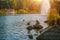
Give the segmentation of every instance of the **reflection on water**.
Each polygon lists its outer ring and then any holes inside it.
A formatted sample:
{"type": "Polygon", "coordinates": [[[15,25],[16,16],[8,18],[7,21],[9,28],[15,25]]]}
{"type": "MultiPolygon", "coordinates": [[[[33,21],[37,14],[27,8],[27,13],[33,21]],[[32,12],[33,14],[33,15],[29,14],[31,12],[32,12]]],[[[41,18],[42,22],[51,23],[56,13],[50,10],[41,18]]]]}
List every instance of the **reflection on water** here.
{"type": "Polygon", "coordinates": [[[41,23],[41,24],[44,28],[48,26],[48,25],[43,22],[46,20],[46,17],[47,19],[46,15],[33,14],[29,15],[31,14],[27,14],[23,15],[13,16],[4,16],[0,17],[0,28],[1,26],[0,30],[0,39],[13,40],[29,40],[28,36],[27,35],[27,30],[26,29],[27,25],[26,25],[28,21],[29,23],[29,21],[34,23],[36,19],[37,21],[38,19],[41,23]],[[3,32],[5,34],[1,34],[3,32]],[[24,21],[23,22],[23,20],[24,20],[24,21]]]}

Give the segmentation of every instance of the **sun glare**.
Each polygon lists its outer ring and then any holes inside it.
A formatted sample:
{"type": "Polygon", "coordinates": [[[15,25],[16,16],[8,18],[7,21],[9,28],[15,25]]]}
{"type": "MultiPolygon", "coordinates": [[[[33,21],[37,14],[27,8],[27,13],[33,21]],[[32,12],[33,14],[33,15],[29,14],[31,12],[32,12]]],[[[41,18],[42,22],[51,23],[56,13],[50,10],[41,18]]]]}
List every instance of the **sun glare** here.
{"type": "Polygon", "coordinates": [[[43,0],[36,0],[40,2],[43,0]]]}
{"type": "Polygon", "coordinates": [[[37,2],[42,2],[42,0],[33,0],[37,2]]]}

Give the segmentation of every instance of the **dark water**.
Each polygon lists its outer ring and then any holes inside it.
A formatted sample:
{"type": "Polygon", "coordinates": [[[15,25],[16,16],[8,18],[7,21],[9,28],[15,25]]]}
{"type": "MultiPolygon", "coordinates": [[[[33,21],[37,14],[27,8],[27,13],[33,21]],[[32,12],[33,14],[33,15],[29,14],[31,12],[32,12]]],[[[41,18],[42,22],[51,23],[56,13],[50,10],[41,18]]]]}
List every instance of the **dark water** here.
{"type": "Polygon", "coordinates": [[[2,16],[0,16],[0,40],[4,40],[7,36],[6,37],[5,26],[5,22],[6,18],[2,16]]]}

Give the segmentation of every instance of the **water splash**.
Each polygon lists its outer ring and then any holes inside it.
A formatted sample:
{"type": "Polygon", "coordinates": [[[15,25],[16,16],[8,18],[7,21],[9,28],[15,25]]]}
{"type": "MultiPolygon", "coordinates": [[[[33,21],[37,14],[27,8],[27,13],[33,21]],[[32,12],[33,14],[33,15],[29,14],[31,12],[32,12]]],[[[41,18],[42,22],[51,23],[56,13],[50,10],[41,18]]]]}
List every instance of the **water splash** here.
{"type": "Polygon", "coordinates": [[[48,14],[50,7],[50,0],[44,0],[44,1],[41,8],[41,15],[48,15],[48,14]]]}
{"type": "Polygon", "coordinates": [[[41,8],[41,12],[40,15],[44,15],[45,17],[45,19],[41,19],[44,21],[42,21],[42,25],[47,26],[49,25],[45,25],[47,24],[43,22],[46,21],[49,15],[50,5],[50,0],[44,0],[41,8]]]}
{"type": "Polygon", "coordinates": [[[35,15],[31,18],[34,20],[39,20],[41,24],[44,28],[45,28],[49,26],[45,23],[43,22],[46,21],[49,15],[50,5],[50,0],[43,0],[42,6],[40,7],[41,9],[40,10],[40,14],[35,15]]]}
{"type": "MultiPolygon", "coordinates": [[[[37,17],[35,16],[35,20],[37,18],[37,20],[38,18],[41,24],[44,28],[48,27],[49,26],[45,23],[43,22],[46,21],[48,16],[49,16],[50,4],[50,0],[44,0],[42,6],[40,10],[41,10],[40,16],[39,14],[37,17]]],[[[35,40],[37,39],[35,38],[37,37],[33,36],[35,40]]],[[[37,36],[38,36],[38,35],[37,34],[37,36]]]]}

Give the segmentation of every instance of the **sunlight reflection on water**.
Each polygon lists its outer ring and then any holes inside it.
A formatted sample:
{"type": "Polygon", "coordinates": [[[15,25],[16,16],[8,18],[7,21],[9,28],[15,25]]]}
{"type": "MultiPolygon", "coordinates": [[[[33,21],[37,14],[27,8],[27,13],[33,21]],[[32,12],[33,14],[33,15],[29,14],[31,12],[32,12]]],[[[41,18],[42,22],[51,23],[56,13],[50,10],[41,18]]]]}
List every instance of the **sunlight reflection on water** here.
{"type": "Polygon", "coordinates": [[[6,34],[8,35],[6,39],[7,40],[29,40],[28,36],[27,35],[27,29],[26,31],[27,24],[26,26],[27,22],[31,21],[29,22],[32,22],[38,20],[39,20],[42,26],[44,26],[44,28],[48,26],[48,25],[42,22],[45,20],[46,20],[46,15],[40,15],[36,14],[32,15],[28,14],[30,15],[27,14],[27,15],[14,16],[6,16],[6,22],[5,20],[6,28],[6,34]],[[23,21],[24,18],[25,21],[23,21]],[[44,19],[41,19],[42,18],[44,19]],[[16,26],[16,24],[17,24],[17,25],[16,26]]]}

